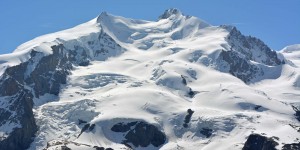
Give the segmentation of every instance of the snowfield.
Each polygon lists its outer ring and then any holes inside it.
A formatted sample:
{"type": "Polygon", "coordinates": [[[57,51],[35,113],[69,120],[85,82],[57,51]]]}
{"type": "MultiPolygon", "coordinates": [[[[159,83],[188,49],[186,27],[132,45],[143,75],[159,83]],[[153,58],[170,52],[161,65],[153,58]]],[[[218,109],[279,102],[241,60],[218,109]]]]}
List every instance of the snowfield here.
{"type": "MultiPolygon", "coordinates": [[[[211,25],[195,17],[185,16],[180,12],[169,10],[156,21],[149,21],[130,19],[103,13],[95,19],[73,28],[39,37],[20,46],[11,54],[0,55],[0,75],[4,72],[6,68],[27,61],[32,50],[40,52],[45,56],[52,54],[51,45],[63,44],[67,48],[72,49],[77,45],[82,46],[91,59],[88,66],[75,66],[67,78],[67,83],[62,86],[59,95],[47,94],[34,99],[34,115],[39,128],[29,150],[41,149],[46,148],[48,142],[65,141],[65,144],[56,144],[48,146],[48,150],[59,148],[63,145],[75,150],[84,149],[91,149],[95,146],[117,149],[134,149],[153,150],[157,149],[166,150],[182,149],[189,150],[241,150],[249,134],[256,133],[268,137],[273,137],[278,144],[275,148],[280,149],[286,143],[300,143],[299,122],[294,116],[295,112],[291,105],[300,107],[300,46],[296,45],[285,48],[277,53],[287,62],[283,65],[273,66],[263,65],[261,60],[266,59],[261,53],[252,54],[259,59],[250,63],[261,65],[264,74],[246,83],[229,73],[226,64],[219,61],[219,57],[222,52],[231,50],[226,38],[230,31],[223,27],[211,25]],[[131,123],[133,122],[143,122],[153,125],[163,133],[166,138],[163,144],[158,146],[151,144],[144,147],[135,145],[129,142],[124,145],[125,135],[130,132],[113,132],[112,127],[119,123],[131,123]],[[103,34],[112,38],[113,43],[106,45],[107,56],[94,55],[98,44],[86,44],[98,38],[103,34]],[[82,130],[88,122],[90,129],[82,130]],[[193,111],[188,120],[189,109],[193,111]]],[[[33,65],[28,74],[35,69],[33,65]]],[[[0,136],[4,130],[1,125],[0,136]]]]}

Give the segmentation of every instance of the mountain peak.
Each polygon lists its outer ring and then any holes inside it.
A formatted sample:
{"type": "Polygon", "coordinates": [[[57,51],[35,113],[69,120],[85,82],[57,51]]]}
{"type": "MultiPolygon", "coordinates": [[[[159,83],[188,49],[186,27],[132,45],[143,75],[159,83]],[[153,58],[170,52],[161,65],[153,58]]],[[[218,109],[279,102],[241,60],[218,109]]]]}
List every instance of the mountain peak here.
{"type": "Polygon", "coordinates": [[[291,53],[296,51],[300,51],[300,44],[293,44],[295,45],[290,45],[283,48],[281,51],[285,53],[291,53]]]}
{"type": "Polygon", "coordinates": [[[181,11],[176,8],[172,8],[165,10],[165,11],[160,17],[159,15],[159,19],[166,19],[171,17],[172,16],[178,16],[183,15],[181,11]]]}
{"type": "Polygon", "coordinates": [[[97,22],[99,23],[102,19],[108,17],[110,15],[105,11],[103,11],[97,18],[97,22]]]}

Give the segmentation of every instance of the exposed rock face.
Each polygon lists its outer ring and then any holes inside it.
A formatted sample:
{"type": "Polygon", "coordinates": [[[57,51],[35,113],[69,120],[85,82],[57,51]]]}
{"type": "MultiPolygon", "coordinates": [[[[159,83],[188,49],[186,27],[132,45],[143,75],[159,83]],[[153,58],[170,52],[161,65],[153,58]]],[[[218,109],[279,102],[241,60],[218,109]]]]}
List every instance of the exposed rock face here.
{"type": "Polygon", "coordinates": [[[300,148],[300,143],[293,143],[291,144],[285,144],[282,148],[282,150],[299,150],[300,148]]]}
{"type": "Polygon", "coordinates": [[[249,82],[258,75],[262,76],[264,73],[259,67],[251,63],[250,63],[249,59],[248,61],[240,56],[236,51],[222,51],[220,54],[220,59],[228,63],[229,68],[228,72],[234,76],[240,79],[246,83],[249,82]]]}
{"type": "Polygon", "coordinates": [[[164,12],[159,18],[160,19],[166,19],[173,15],[181,15],[182,14],[178,9],[172,8],[173,9],[169,9],[164,12]]]}
{"type": "Polygon", "coordinates": [[[206,138],[209,138],[212,134],[213,130],[209,128],[202,128],[200,131],[201,134],[206,136],[206,138]]]}
{"type": "Polygon", "coordinates": [[[248,138],[245,144],[244,145],[243,150],[276,150],[276,148],[275,147],[279,144],[272,139],[273,138],[268,138],[264,136],[262,136],[258,134],[251,134],[248,138]]]}
{"type": "Polygon", "coordinates": [[[97,146],[96,146],[85,144],[74,142],[62,140],[54,140],[47,142],[47,146],[42,150],[54,150],[52,149],[59,150],[72,150],[72,149],[68,147],[71,147],[77,149],[86,149],[103,150],[113,150],[112,148],[108,148],[97,146]]]}
{"type": "Polygon", "coordinates": [[[0,86],[0,96],[7,96],[7,99],[0,99],[4,102],[1,102],[9,104],[7,106],[0,109],[0,126],[6,125],[11,127],[13,131],[0,139],[0,149],[7,149],[14,150],[25,149],[29,146],[32,141],[32,138],[37,130],[32,110],[33,104],[33,100],[32,102],[33,96],[31,91],[27,90],[22,83],[22,76],[25,69],[28,63],[24,63],[17,66],[12,67],[7,69],[0,80],[1,85],[0,86]]]}
{"type": "Polygon", "coordinates": [[[32,95],[29,91],[25,90],[20,90],[19,93],[14,96],[10,97],[9,101],[11,102],[10,107],[6,110],[0,109],[5,113],[1,113],[0,116],[1,120],[0,125],[2,125],[6,123],[9,123],[18,124],[8,136],[8,137],[1,140],[0,143],[0,149],[18,150],[22,149],[26,149],[32,141],[33,140],[32,138],[37,130],[37,126],[36,126],[32,110],[33,104],[32,100],[33,96],[32,95]],[[7,113],[9,112],[15,112],[13,113],[7,113]]]}
{"type": "Polygon", "coordinates": [[[185,117],[183,127],[187,128],[188,126],[189,121],[190,122],[192,115],[194,112],[193,110],[189,109],[187,111],[187,115],[185,117]]]}
{"type": "MultiPolygon", "coordinates": [[[[35,133],[37,129],[32,110],[33,106],[33,99],[34,97],[38,98],[47,93],[55,95],[59,95],[61,84],[66,84],[66,79],[74,65],[77,66],[85,66],[89,64],[90,60],[95,59],[100,60],[104,60],[111,56],[119,55],[122,51],[122,48],[109,36],[105,32],[101,31],[94,41],[89,41],[84,45],[88,45],[88,47],[81,47],[82,44],[77,41],[62,41],[65,42],[73,42],[74,47],[66,47],[64,44],[52,45],[52,54],[47,55],[43,53],[32,50],[30,53],[30,59],[27,61],[15,66],[8,67],[0,78],[0,97],[5,97],[5,99],[0,99],[1,105],[8,105],[0,108],[0,126],[10,126],[12,131],[4,135],[0,136],[0,149],[18,150],[28,148],[33,139],[35,133]],[[92,48],[93,52],[90,51],[92,48]]],[[[94,126],[89,130],[93,130],[94,126]]]]}
{"type": "Polygon", "coordinates": [[[296,108],[298,107],[292,106],[293,110],[296,112],[295,115],[296,118],[299,122],[300,120],[300,109],[296,108]]]}
{"type": "Polygon", "coordinates": [[[158,147],[165,143],[166,141],[166,137],[164,133],[162,132],[156,127],[154,125],[148,124],[144,122],[140,122],[134,121],[136,122],[124,123],[119,123],[115,125],[111,128],[112,131],[117,132],[125,133],[124,139],[125,138],[122,143],[127,145],[131,144],[136,147],[142,146],[140,147],[146,147],[150,145],[151,144],[156,147],[158,147]]]}
{"type": "Polygon", "coordinates": [[[94,130],[95,126],[95,124],[91,124],[91,125],[88,123],[84,125],[80,133],[77,138],[84,132],[88,131],[86,130],[90,131],[94,130]]]}
{"type": "Polygon", "coordinates": [[[280,60],[276,52],[272,50],[265,44],[260,40],[256,38],[250,36],[246,36],[242,35],[240,31],[238,31],[235,27],[227,26],[222,26],[230,32],[226,39],[230,47],[226,50],[222,50],[219,55],[219,57],[216,63],[216,69],[224,72],[228,72],[234,76],[240,79],[246,83],[250,82],[257,77],[262,76],[265,74],[261,66],[278,66],[286,63],[284,60],[280,60]],[[225,66],[223,62],[227,63],[225,66]]]}
{"type": "MultiPolygon", "coordinates": [[[[279,144],[271,138],[266,137],[258,134],[251,134],[248,138],[243,148],[243,150],[278,150],[275,147],[279,144]]],[[[287,144],[283,145],[282,150],[299,150],[300,148],[300,143],[290,143],[292,144],[287,144]]]]}
{"type": "Polygon", "coordinates": [[[52,47],[53,51],[53,54],[48,56],[42,57],[41,59],[32,72],[29,77],[25,79],[26,84],[28,85],[32,85],[35,93],[35,96],[38,97],[47,93],[58,95],[59,93],[60,88],[60,84],[65,84],[66,82],[66,78],[72,68],[72,66],[71,62],[67,56],[68,55],[63,53],[63,45],[57,45],[59,46],[54,46],[52,47]]]}
{"type": "Polygon", "coordinates": [[[12,132],[8,134],[7,138],[4,138],[0,143],[0,149],[24,149],[28,148],[33,139],[34,135],[37,130],[32,110],[33,106],[33,96],[38,97],[47,93],[58,95],[60,89],[60,85],[66,83],[66,78],[72,66],[67,57],[63,54],[61,49],[61,45],[57,46],[53,46],[53,54],[43,57],[43,54],[35,51],[31,51],[31,58],[27,62],[8,68],[4,73],[0,81],[2,83],[0,87],[1,91],[1,96],[11,96],[8,100],[10,104],[9,105],[8,110],[1,110],[3,113],[3,118],[0,123],[2,125],[6,123],[13,122],[15,126],[12,132]]]}
{"type": "Polygon", "coordinates": [[[250,60],[267,65],[271,66],[275,66],[280,65],[285,63],[286,62],[280,60],[278,57],[276,52],[272,50],[262,41],[254,37],[241,35],[241,32],[236,29],[236,27],[229,27],[230,32],[227,38],[227,40],[232,50],[236,51],[240,53],[244,56],[246,60],[250,60]]]}

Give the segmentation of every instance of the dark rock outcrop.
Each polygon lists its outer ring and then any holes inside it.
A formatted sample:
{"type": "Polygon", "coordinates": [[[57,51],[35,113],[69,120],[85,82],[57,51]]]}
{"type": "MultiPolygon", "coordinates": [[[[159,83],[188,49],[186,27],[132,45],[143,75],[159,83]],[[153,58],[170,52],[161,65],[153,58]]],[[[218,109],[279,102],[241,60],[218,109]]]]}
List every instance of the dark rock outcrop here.
{"type": "Polygon", "coordinates": [[[78,119],[78,125],[85,124],[88,122],[80,119],[78,119]]]}
{"type": "Polygon", "coordinates": [[[110,129],[115,132],[125,133],[124,139],[122,143],[125,145],[129,145],[131,144],[135,147],[140,147],[138,146],[145,147],[146,147],[150,145],[151,144],[156,147],[158,147],[162,145],[166,142],[166,137],[164,133],[159,130],[156,126],[143,122],[138,122],[134,121],[136,122],[124,123],[119,123],[115,125],[110,129]]]}
{"type": "Polygon", "coordinates": [[[105,150],[105,148],[103,147],[94,146],[95,149],[98,150],[105,150]]]}
{"type": "MultiPolygon", "coordinates": [[[[195,96],[196,92],[194,91],[189,87],[188,86],[189,89],[187,93],[187,96],[191,98],[193,98],[195,96]]],[[[185,86],[187,86],[187,82],[186,78],[182,75],[181,74],[182,82],[185,86]]]]}
{"type": "Polygon", "coordinates": [[[202,128],[200,131],[201,134],[206,136],[206,138],[209,138],[212,134],[213,130],[209,128],[202,128]]]}
{"type": "Polygon", "coordinates": [[[293,110],[296,112],[295,115],[296,118],[299,122],[300,120],[300,109],[296,108],[298,107],[292,106],[293,110]]]}
{"type": "Polygon", "coordinates": [[[193,98],[196,94],[195,90],[194,92],[190,87],[188,92],[189,93],[187,93],[190,98],[193,98]]]}
{"type": "Polygon", "coordinates": [[[84,132],[88,131],[86,130],[90,131],[94,130],[95,126],[95,124],[91,124],[87,123],[88,124],[85,124],[81,130],[80,134],[77,136],[77,138],[84,132]]]}
{"type": "Polygon", "coordinates": [[[64,145],[62,145],[61,148],[61,150],[72,150],[72,149],[64,145]]]}
{"type": "Polygon", "coordinates": [[[126,124],[122,123],[115,124],[111,129],[112,131],[117,132],[126,132],[130,130],[132,126],[136,125],[137,123],[137,121],[133,122],[131,122],[126,124]]]}
{"type": "Polygon", "coordinates": [[[61,54],[59,49],[54,46],[52,55],[42,57],[36,65],[33,65],[34,61],[39,58],[42,54],[35,51],[30,52],[32,57],[26,62],[6,69],[0,80],[1,83],[0,88],[0,96],[10,96],[9,102],[8,112],[2,109],[1,118],[3,115],[3,119],[0,120],[0,125],[6,122],[13,122],[21,125],[15,128],[8,136],[8,137],[0,141],[0,149],[8,149],[12,150],[16,149],[24,149],[28,148],[33,139],[35,133],[37,129],[32,110],[33,106],[33,96],[38,97],[47,93],[53,94],[57,95],[59,93],[60,85],[66,83],[66,77],[68,73],[72,66],[68,61],[66,56],[61,54]],[[9,114],[9,111],[16,113],[9,114]],[[28,89],[32,88],[32,90],[28,89]]]}
{"type": "Polygon", "coordinates": [[[7,68],[3,74],[0,80],[1,83],[0,88],[0,96],[10,96],[9,103],[9,111],[16,113],[8,114],[6,110],[1,110],[5,119],[1,120],[0,125],[6,122],[12,122],[21,125],[13,129],[9,136],[1,141],[0,142],[0,149],[8,149],[12,150],[16,149],[24,149],[28,148],[33,139],[35,133],[37,129],[32,110],[33,106],[33,98],[38,97],[47,93],[58,95],[60,89],[60,85],[66,83],[66,78],[70,71],[72,66],[66,55],[62,51],[62,45],[58,46],[52,46],[53,54],[46,56],[40,52],[32,51],[30,52],[31,57],[28,61],[12,67],[7,68]]]}
{"type": "Polygon", "coordinates": [[[182,75],[181,74],[182,82],[184,85],[187,85],[187,82],[184,76],[182,75]]]}
{"type": "Polygon", "coordinates": [[[249,36],[245,36],[233,26],[221,26],[230,32],[229,33],[226,39],[230,47],[223,47],[227,50],[222,50],[219,55],[219,57],[216,63],[216,69],[224,72],[228,72],[234,76],[240,79],[246,83],[248,83],[257,77],[262,77],[265,73],[261,67],[274,66],[279,66],[286,63],[285,61],[280,59],[276,52],[272,50],[264,43],[260,40],[256,38],[249,36]],[[226,62],[226,64],[223,63],[226,62]]]}
{"type": "Polygon", "coordinates": [[[271,138],[266,137],[258,134],[251,134],[248,138],[244,145],[243,149],[241,150],[276,150],[276,148],[275,147],[279,144],[271,138]]]}
{"type": "MultiPolygon", "coordinates": [[[[33,140],[34,135],[37,130],[37,126],[36,126],[32,110],[33,106],[33,96],[31,92],[23,87],[24,86],[17,81],[19,74],[14,79],[14,76],[9,76],[6,71],[5,74],[2,76],[0,88],[4,90],[0,90],[0,96],[8,96],[8,98],[1,100],[7,101],[8,105],[6,108],[0,108],[0,126],[8,123],[13,126],[14,125],[12,133],[8,133],[8,136],[4,138],[1,138],[0,143],[0,149],[19,150],[28,148],[30,144],[33,140]]],[[[20,66],[10,67],[9,71],[14,71],[14,69],[18,70],[20,66]]]]}
{"type": "Polygon", "coordinates": [[[38,97],[47,93],[51,94],[58,95],[60,90],[60,85],[66,83],[66,78],[72,68],[72,61],[71,63],[69,56],[68,58],[68,53],[63,53],[64,49],[63,45],[59,45],[55,46],[52,46],[53,52],[53,54],[41,58],[39,62],[31,73],[25,80],[25,81],[27,85],[32,85],[35,93],[35,96],[38,97]]]}
{"type": "MultiPolygon", "coordinates": [[[[7,122],[13,122],[17,124],[21,124],[18,126],[10,133],[8,137],[0,141],[0,149],[19,150],[28,148],[30,144],[33,140],[32,138],[37,130],[37,126],[36,126],[32,110],[33,104],[32,99],[32,95],[29,91],[23,90],[25,91],[21,91],[15,96],[10,98],[11,104],[9,108],[9,111],[15,112],[15,114],[9,114],[9,118],[4,120],[3,121],[2,119],[0,124],[7,122]]],[[[3,114],[0,114],[1,118],[3,114]]]]}
{"type": "Polygon", "coordinates": [[[99,146],[94,146],[87,144],[86,144],[75,142],[64,140],[54,140],[47,142],[47,146],[42,150],[54,150],[52,149],[59,150],[72,150],[72,149],[68,147],[78,147],[80,149],[87,149],[104,150],[114,150],[111,148],[107,148],[99,146]]]}
{"type": "Polygon", "coordinates": [[[300,143],[294,143],[290,144],[285,144],[282,148],[282,150],[300,150],[300,143]]]}
{"type": "Polygon", "coordinates": [[[238,31],[236,27],[227,27],[227,28],[230,32],[226,39],[227,41],[231,47],[231,49],[240,53],[244,56],[245,60],[250,60],[270,66],[275,66],[283,64],[285,64],[285,62],[280,60],[277,55],[276,51],[271,50],[264,42],[257,38],[249,36],[246,36],[242,35],[240,31],[238,31]]]}
{"type": "Polygon", "coordinates": [[[251,80],[257,76],[262,76],[264,73],[259,67],[253,64],[240,56],[237,52],[233,51],[222,51],[220,54],[220,59],[228,63],[229,67],[229,73],[245,82],[246,83],[250,82],[251,80]]]}
{"type": "Polygon", "coordinates": [[[177,9],[175,8],[173,8],[166,10],[160,17],[159,15],[159,19],[166,19],[173,15],[178,15],[182,13],[177,9]]]}
{"type": "Polygon", "coordinates": [[[89,127],[89,131],[90,131],[94,130],[95,126],[95,124],[93,124],[89,127]]]}
{"type": "Polygon", "coordinates": [[[90,124],[85,124],[81,130],[80,134],[77,136],[77,138],[80,137],[81,134],[90,128],[90,124]]]}
{"type": "Polygon", "coordinates": [[[187,111],[187,115],[185,117],[183,127],[187,128],[188,126],[189,121],[190,122],[192,115],[194,112],[193,110],[189,109],[187,111]]]}

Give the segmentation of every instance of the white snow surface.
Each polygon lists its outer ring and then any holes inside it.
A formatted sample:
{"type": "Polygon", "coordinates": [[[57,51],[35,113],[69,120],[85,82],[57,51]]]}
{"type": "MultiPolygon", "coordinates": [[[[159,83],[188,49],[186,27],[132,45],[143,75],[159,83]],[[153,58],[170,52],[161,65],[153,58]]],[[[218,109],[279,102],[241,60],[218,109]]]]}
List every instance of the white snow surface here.
{"type": "MultiPolygon", "coordinates": [[[[228,34],[227,30],[216,26],[212,26],[194,17],[187,17],[180,13],[165,19],[161,19],[157,21],[149,21],[130,19],[103,13],[100,16],[88,22],[70,29],[42,36],[21,45],[11,54],[0,55],[0,74],[2,74],[6,67],[15,65],[28,60],[30,51],[34,49],[47,55],[51,54],[51,46],[60,43],[64,44],[75,39],[82,39],[98,33],[102,30],[110,36],[122,47],[127,50],[119,56],[111,57],[104,61],[92,60],[91,65],[83,67],[75,67],[68,79],[67,84],[63,86],[59,96],[47,95],[35,100],[34,113],[39,130],[29,150],[45,148],[48,141],[55,140],[66,140],[84,144],[122,149],[124,145],[118,143],[124,138],[110,130],[113,125],[120,122],[143,121],[153,124],[163,131],[167,137],[167,142],[161,147],[157,148],[151,145],[147,147],[139,147],[134,149],[160,149],[164,150],[183,149],[192,150],[196,149],[209,150],[240,150],[250,134],[255,133],[263,134],[268,137],[279,137],[277,149],[285,143],[299,142],[299,132],[288,124],[299,125],[293,114],[295,113],[289,104],[300,104],[300,46],[293,46],[292,51],[289,47],[280,52],[290,63],[279,67],[273,71],[280,74],[280,78],[264,80],[248,85],[230,74],[217,71],[209,66],[222,49],[229,47],[225,39],[228,34]],[[83,125],[78,125],[78,118],[96,125],[94,132],[85,132],[78,137],[83,125]],[[182,126],[187,109],[195,110],[188,128],[182,126]],[[213,130],[212,136],[208,138],[199,132],[203,128],[209,128],[213,130]],[[194,97],[190,97],[186,94],[191,89],[197,93],[194,97]],[[187,85],[183,84],[182,77],[186,79],[187,85]],[[255,110],[256,106],[260,106],[259,110],[255,110]]],[[[73,144],[74,149],[87,149],[73,144]]]]}

